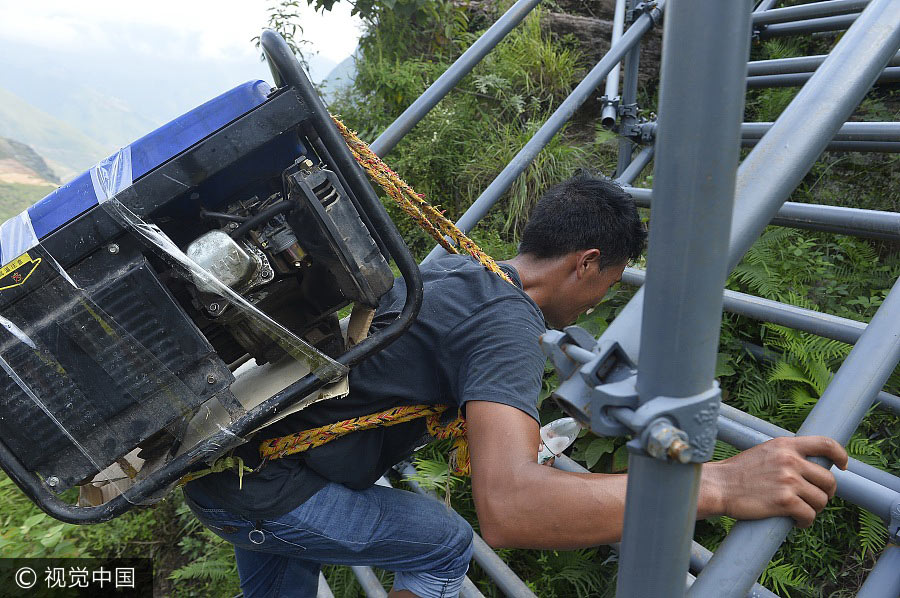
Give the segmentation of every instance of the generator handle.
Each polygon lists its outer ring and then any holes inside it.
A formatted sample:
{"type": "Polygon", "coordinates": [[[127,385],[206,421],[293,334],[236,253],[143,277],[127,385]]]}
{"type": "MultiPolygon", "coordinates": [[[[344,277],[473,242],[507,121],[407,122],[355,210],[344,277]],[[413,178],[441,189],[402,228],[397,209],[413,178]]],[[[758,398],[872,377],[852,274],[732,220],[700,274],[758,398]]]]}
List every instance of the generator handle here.
{"type": "Polygon", "coordinates": [[[349,368],[390,344],[406,331],[415,319],[422,302],[422,283],[418,265],[368,181],[364,172],[353,157],[324,104],[285,40],[275,31],[267,29],[260,34],[261,46],[277,86],[287,86],[296,91],[309,110],[313,113],[312,125],[338,169],[344,174],[351,191],[375,229],[374,233],[381,238],[395,262],[406,284],[406,300],[403,308],[397,319],[353,347],[336,360],[349,368]]]}

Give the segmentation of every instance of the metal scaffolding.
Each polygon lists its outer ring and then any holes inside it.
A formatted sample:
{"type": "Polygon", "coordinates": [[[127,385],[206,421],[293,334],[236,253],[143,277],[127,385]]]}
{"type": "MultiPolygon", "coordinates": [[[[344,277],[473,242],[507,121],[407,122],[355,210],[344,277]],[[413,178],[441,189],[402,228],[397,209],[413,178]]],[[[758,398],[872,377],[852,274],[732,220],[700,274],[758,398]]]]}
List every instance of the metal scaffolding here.
{"type": "MultiPolygon", "coordinates": [[[[870,325],[724,289],[726,277],[768,224],[900,241],[900,214],[784,202],[823,151],[900,151],[900,126],[896,123],[851,123],[846,121],[875,82],[900,80],[900,0],[829,0],[776,9],[777,1],[722,0],[617,0],[610,50],[456,223],[466,232],[480,221],[587,98],[603,83],[602,123],[620,134],[617,182],[629,186],[654,159],[654,190],[626,187],[639,205],[653,209],[647,272],[628,268],[622,280],[642,287],[597,341],[572,332],[549,331],[544,340],[562,382],[555,395],[568,412],[602,435],[631,435],[627,500],[623,541],[614,547],[620,554],[617,596],[642,598],[679,596],[723,598],[775,595],[754,584],[793,524],[785,518],[736,523],[715,555],[692,541],[701,463],[710,458],[716,437],[742,450],[775,437],[793,434],[720,402],[714,371],[722,309],[855,345],[797,435],[828,435],[845,445],[875,400],[885,409],[900,410],[900,399],[881,390],[900,359],[900,282],[896,283],[870,325]],[[666,11],[658,122],[638,122],[637,71],[642,36],[661,22],[666,11]],[[751,39],[846,30],[829,55],[747,62],[751,39]],[[794,100],[774,123],[742,123],[746,87],[802,85],[794,100]],[[754,147],[738,166],[740,146],[754,147]],[[634,145],[645,146],[632,161],[634,145]]],[[[883,518],[888,524],[890,542],[857,595],[869,598],[898,598],[900,589],[900,477],[851,459],[846,471],[831,468],[838,482],[837,494],[883,518]]],[[[384,155],[540,1],[520,0],[378,138],[372,148],[384,155]]],[[[534,596],[483,542],[476,544],[476,559],[506,596],[534,596]]],[[[585,471],[569,459],[561,456],[554,466],[571,471],[585,471]]],[[[481,595],[469,581],[462,596],[481,595]]],[[[370,571],[359,570],[360,579],[371,581],[370,571]]],[[[367,595],[382,595],[378,586],[367,595]]]]}

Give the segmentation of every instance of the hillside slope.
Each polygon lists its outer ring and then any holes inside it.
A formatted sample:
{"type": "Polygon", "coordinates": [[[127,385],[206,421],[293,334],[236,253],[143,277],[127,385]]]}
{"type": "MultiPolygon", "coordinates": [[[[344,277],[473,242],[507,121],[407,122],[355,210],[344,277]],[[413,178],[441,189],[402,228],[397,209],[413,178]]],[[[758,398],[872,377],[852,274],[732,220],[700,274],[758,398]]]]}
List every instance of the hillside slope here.
{"type": "Polygon", "coordinates": [[[0,137],[0,222],[19,213],[52,191],[59,182],[59,179],[43,158],[28,145],[11,139],[0,137]]]}
{"type": "Polygon", "coordinates": [[[87,169],[110,153],[108,148],[75,128],[35,107],[11,92],[0,86],[0,136],[16,140],[32,147],[36,152],[53,162],[57,175],[64,180],[87,169]]]}

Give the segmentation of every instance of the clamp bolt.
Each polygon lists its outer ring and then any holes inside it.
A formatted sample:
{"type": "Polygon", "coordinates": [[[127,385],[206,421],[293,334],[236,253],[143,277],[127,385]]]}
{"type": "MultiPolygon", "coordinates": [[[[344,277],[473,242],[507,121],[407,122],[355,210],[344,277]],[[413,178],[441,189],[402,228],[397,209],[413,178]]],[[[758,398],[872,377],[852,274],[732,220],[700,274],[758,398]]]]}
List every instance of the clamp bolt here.
{"type": "Polygon", "coordinates": [[[691,461],[693,452],[691,446],[680,439],[675,439],[667,450],[667,454],[670,458],[683,464],[691,461]]]}
{"type": "Polygon", "coordinates": [[[47,485],[51,487],[55,487],[59,485],[60,481],[58,477],[54,476],[49,476],[46,480],[47,485]]]}
{"type": "Polygon", "coordinates": [[[208,384],[215,384],[217,381],[217,377],[211,374],[207,376],[207,380],[208,384]]]}
{"type": "Polygon", "coordinates": [[[108,249],[109,253],[113,254],[117,254],[119,251],[119,247],[117,244],[113,243],[108,246],[108,249]]]}
{"type": "Polygon", "coordinates": [[[659,419],[650,424],[646,441],[646,450],[653,457],[664,460],[668,458],[683,463],[689,463],[693,456],[693,451],[687,440],[686,434],[666,419],[659,419]]]}

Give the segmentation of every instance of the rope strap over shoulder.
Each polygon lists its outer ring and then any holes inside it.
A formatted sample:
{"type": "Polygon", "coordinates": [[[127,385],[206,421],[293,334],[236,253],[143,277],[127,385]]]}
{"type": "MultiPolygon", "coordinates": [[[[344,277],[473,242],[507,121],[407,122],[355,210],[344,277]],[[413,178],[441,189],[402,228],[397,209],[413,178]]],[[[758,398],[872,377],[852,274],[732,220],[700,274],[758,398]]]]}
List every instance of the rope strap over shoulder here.
{"type": "Polygon", "coordinates": [[[400,176],[386,165],[354,132],[349,129],[338,119],[332,115],[332,119],[346,141],[351,152],[356,160],[393,200],[449,253],[455,254],[460,252],[445,239],[444,235],[452,239],[457,246],[465,250],[488,269],[512,284],[510,277],[500,269],[493,258],[486,253],[439,210],[425,201],[423,194],[416,193],[400,176]]]}

